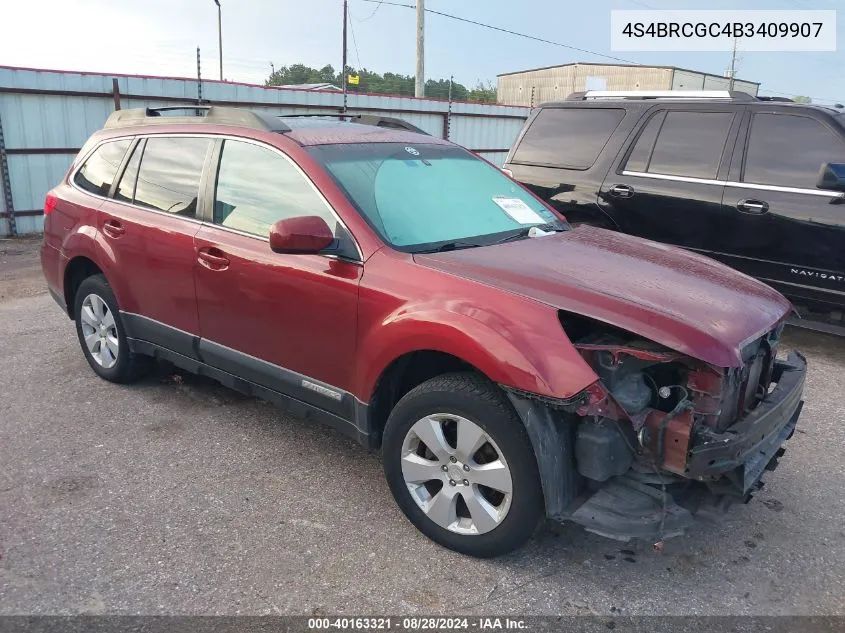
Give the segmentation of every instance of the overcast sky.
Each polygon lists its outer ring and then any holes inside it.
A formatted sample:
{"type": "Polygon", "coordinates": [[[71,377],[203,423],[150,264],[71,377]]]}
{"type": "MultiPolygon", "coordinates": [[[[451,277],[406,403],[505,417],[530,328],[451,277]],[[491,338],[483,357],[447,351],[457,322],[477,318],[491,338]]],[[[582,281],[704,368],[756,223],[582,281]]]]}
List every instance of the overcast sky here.
{"type": "MultiPolygon", "coordinates": [[[[0,65],[159,75],[196,76],[195,48],[201,46],[204,77],[217,78],[217,11],[213,0],[4,0],[0,5],[0,65]]],[[[610,9],[676,8],[834,9],[845,5],[839,0],[426,0],[426,7],[644,64],[675,65],[722,75],[729,64],[730,53],[613,53],[609,41],[609,13],[610,9]]],[[[262,83],[270,71],[270,62],[278,66],[300,62],[312,66],[341,65],[342,0],[223,0],[224,74],[228,80],[262,83]]],[[[448,78],[452,73],[457,81],[471,86],[478,80],[494,80],[498,73],[578,61],[601,62],[603,58],[497,32],[430,14],[426,24],[426,78],[448,78]]],[[[760,82],[768,94],[806,94],[818,101],[845,99],[845,10],[838,14],[839,51],[834,53],[784,53],[740,52],[737,77],[760,82]]],[[[348,63],[379,72],[414,73],[415,13],[412,9],[350,0],[351,26],[348,63]]],[[[413,4],[415,0],[391,0],[413,4]]]]}

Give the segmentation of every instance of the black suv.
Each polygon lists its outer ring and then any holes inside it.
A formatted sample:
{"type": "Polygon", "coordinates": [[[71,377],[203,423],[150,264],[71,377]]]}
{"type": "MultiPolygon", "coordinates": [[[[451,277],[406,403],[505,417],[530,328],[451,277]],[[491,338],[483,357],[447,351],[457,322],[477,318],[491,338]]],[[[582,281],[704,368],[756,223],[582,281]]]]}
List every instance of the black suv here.
{"type": "Polygon", "coordinates": [[[563,212],[571,222],[591,224],[699,251],[769,284],[790,298],[805,319],[801,324],[828,331],[845,334],[845,150],[845,113],[840,109],[796,103],[780,98],[757,98],[738,92],[642,93],[587,92],[570,95],[565,102],[546,103],[533,112],[509,154],[505,166],[515,179],[563,212]]]}

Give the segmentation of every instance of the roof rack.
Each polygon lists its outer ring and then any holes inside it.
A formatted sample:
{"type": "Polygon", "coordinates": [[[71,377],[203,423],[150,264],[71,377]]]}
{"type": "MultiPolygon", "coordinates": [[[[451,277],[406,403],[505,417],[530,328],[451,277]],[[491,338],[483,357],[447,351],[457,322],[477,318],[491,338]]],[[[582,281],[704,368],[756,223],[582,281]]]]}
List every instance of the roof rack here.
{"type": "Polygon", "coordinates": [[[429,133],[403,119],[378,115],[360,114],[345,114],[338,112],[328,112],[326,113],[307,113],[276,115],[282,118],[317,117],[334,118],[360,124],[392,129],[400,129],[426,135],[430,135],[429,133]]]}
{"type": "Polygon", "coordinates": [[[680,100],[702,99],[748,101],[754,101],[756,98],[746,92],[714,90],[697,91],[689,90],[633,91],[590,90],[570,94],[565,100],[572,101],[602,99],[629,99],[642,100],[657,99],[680,100]]]}
{"type": "Polygon", "coordinates": [[[279,117],[237,108],[215,106],[188,105],[154,108],[140,108],[114,111],[105,122],[105,128],[114,128],[143,125],[210,123],[243,127],[273,132],[286,132],[291,130],[279,117]],[[193,111],[194,115],[182,116],[163,116],[161,112],[176,111],[180,110],[193,111]]]}
{"type": "Polygon", "coordinates": [[[334,112],[274,115],[237,108],[204,105],[186,105],[154,108],[140,108],[114,111],[108,118],[104,128],[116,128],[143,125],[213,123],[243,127],[273,132],[289,132],[292,128],[284,122],[284,118],[316,117],[335,118],[361,124],[393,129],[401,129],[428,135],[425,131],[402,119],[377,115],[353,115],[334,112]],[[162,112],[185,111],[190,113],[184,116],[164,116],[162,112]]]}

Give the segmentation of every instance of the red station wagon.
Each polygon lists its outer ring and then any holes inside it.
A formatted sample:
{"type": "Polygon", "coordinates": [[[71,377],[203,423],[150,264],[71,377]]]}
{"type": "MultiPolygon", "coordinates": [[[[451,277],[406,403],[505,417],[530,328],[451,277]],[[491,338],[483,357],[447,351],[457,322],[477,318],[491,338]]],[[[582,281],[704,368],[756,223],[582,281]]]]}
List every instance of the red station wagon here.
{"type": "Polygon", "coordinates": [[[140,377],[156,357],[280,405],[297,415],[327,423],[371,449],[381,448],[387,483],[404,514],[424,534],[446,547],[475,556],[494,556],[516,548],[528,539],[541,516],[573,521],[609,538],[659,540],[682,532],[699,515],[751,497],[765,469],[775,467],[800,413],[806,364],[798,352],[776,360],[779,337],[792,306],[772,288],[705,257],[642,239],[586,226],[572,228],[562,216],[490,164],[450,142],[411,131],[334,119],[273,117],[213,106],[202,116],[176,116],[152,109],[117,111],[85,145],[64,179],[46,198],[42,264],[51,294],[75,322],[83,353],[97,375],[119,384],[140,377]]]}

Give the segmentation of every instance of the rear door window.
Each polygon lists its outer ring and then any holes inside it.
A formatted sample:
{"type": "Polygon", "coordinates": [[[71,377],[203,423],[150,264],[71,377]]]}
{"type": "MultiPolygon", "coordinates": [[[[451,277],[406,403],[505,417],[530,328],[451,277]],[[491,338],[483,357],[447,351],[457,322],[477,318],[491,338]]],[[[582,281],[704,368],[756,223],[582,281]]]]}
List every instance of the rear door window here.
{"type": "Polygon", "coordinates": [[[716,178],[725,148],[734,113],[730,112],[714,112],[668,111],[661,127],[646,171],[650,173],[709,179],[716,178]]]}
{"type": "Polygon", "coordinates": [[[804,116],[762,113],[754,115],[747,151],[743,182],[786,186],[815,190],[821,165],[826,162],[845,162],[845,145],[839,136],[815,119],[804,116]]]}
{"type": "Polygon", "coordinates": [[[130,139],[107,142],[99,146],[76,173],[74,177],[74,183],[83,189],[96,195],[107,196],[115,176],[126,152],[131,144],[130,139]]]}
{"type": "Polygon", "coordinates": [[[152,137],[147,139],[140,165],[135,189],[134,202],[138,205],[186,217],[196,218],[199,187],[204,163],[212,145],[211,139],[183,137],[152,137]]]}
{"type": "Polygon", "coordinates": [[[618,108],[545,108],[536,117],[524,135],[512,158],[513,163],[540,165],[583,170],[592,166],[624,116],[625,110],[618,108]]]}

